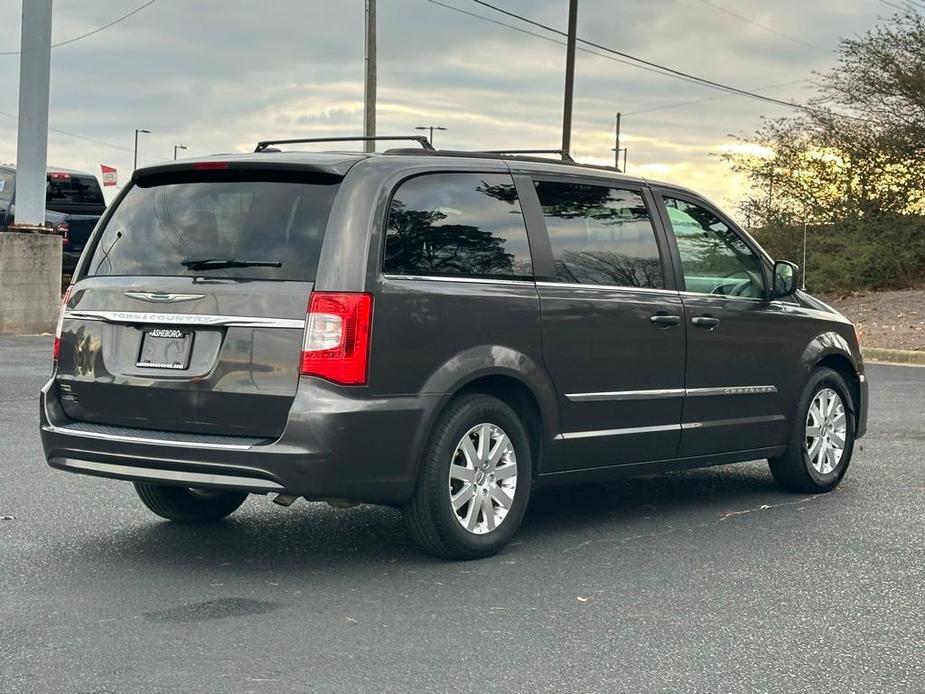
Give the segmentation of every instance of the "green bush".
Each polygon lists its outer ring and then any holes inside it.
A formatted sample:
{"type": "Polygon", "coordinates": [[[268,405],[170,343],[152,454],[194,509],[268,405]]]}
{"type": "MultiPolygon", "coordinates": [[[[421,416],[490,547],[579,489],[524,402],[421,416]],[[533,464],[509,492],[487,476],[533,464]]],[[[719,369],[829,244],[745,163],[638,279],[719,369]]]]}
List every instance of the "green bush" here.
{"type": "MultiPolygon", "coordinates": [[[[854,291],[913,288],[925,284],[925,217],[906,215],[886,215],[875,218],[855,220],[833,225],[807,227],[806,282],[809,291],[821,293],[846,293],[854,291]]],[[[756,230],[753,234],[772,257],[803,264],[803,227],[775,225],[756,230]]]]}

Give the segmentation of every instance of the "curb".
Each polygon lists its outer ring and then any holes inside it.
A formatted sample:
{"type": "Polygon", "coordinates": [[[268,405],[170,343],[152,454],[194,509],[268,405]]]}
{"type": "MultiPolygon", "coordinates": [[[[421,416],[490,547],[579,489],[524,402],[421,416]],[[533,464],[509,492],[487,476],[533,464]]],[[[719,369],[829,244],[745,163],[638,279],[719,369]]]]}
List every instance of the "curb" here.
{"type": "Polygon", "coordinates": [[[925,351],[911,350],[904,350],[870,347],[862,347],[862,355],[866,361],[908,365],[925,365],[925,351]]]}

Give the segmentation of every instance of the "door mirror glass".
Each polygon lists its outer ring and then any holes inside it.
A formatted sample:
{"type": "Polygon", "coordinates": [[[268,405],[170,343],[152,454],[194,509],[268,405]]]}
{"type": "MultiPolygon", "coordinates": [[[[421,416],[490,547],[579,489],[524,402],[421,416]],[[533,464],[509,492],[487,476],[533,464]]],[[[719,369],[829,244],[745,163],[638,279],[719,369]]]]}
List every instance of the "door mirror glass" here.
{"type": "Polygon", "coordinates": [[[776,261],[773,268],[773,285],[772,298],[782,298],[794,294],[797,289],[799,272],[799,267],[789,261],[776,261]]]}

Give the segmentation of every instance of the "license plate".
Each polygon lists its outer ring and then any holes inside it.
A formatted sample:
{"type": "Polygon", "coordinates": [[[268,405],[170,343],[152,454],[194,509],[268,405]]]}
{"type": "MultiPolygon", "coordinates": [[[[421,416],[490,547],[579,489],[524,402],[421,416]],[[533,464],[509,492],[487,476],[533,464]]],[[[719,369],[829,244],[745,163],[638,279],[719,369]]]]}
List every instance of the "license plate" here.
{"type": "Polygon", "coordinates": [[[146,368],[181,370],[187,369],[189,364],[193,335],[191,331],[168,327],[159,327],[145,330],[143,335],[140,354],[135,366],[146,368]]]}

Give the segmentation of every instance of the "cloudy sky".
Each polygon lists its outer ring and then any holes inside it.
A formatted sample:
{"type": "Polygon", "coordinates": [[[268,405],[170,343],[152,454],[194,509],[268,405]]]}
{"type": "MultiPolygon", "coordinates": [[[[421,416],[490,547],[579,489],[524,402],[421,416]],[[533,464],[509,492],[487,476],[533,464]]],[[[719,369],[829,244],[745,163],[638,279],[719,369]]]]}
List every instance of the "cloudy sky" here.
{"type": "MultiPolygon", "coordinates": [[[[50,132],[49,163],[99,172],[100,163],[116,166],[123,177],[131,169],[133,132],[136,126],[154,131],[141,137],[140,164],[171,158],[174,144],[188,144],[191,154],[250,150],[259,138],[361,134],[362,125],[363,63],[363,0],[160,0],[124,21],[87,38],[52,50],[50,126],[64,132],[50,132]]],[[[428,0],[379,0],[379,134],[408,134],[417,125],[437,124],[449,128],[435,137],[438,146],[453,148],[559,147],[565,49],[562,45],[453,11],[428,0]]],[[[578,36],[655,62],[780,99],[803,101],[810,95],[811,72],[832,66],[838,39],[865,31],[891,10],[879,0],[579,0],[578,36]]],[[[751,133],[763,117],[781,115],[789,109],[721,93],[579,50],[576,73],[573,152],[581,161],[612,162],[614,112],[623,111],[623,142],[629,149],[629,173],[686,184],[731,208],[743,189],[716,155],[733,144],[729,134],[751,133]]],[[[19,58],[21,0],[0,0],[0,162],[15,161],[19,58]]],[[[143,4],[142,0],[54,0],[53,43],[88,32],[143,4]]],[[[494,4],[552,26],[565,28],[568,0],[491,0],[494,4]]],[[[439,2],[559,40],[554,36],[467,0],[439,2]]]]}

